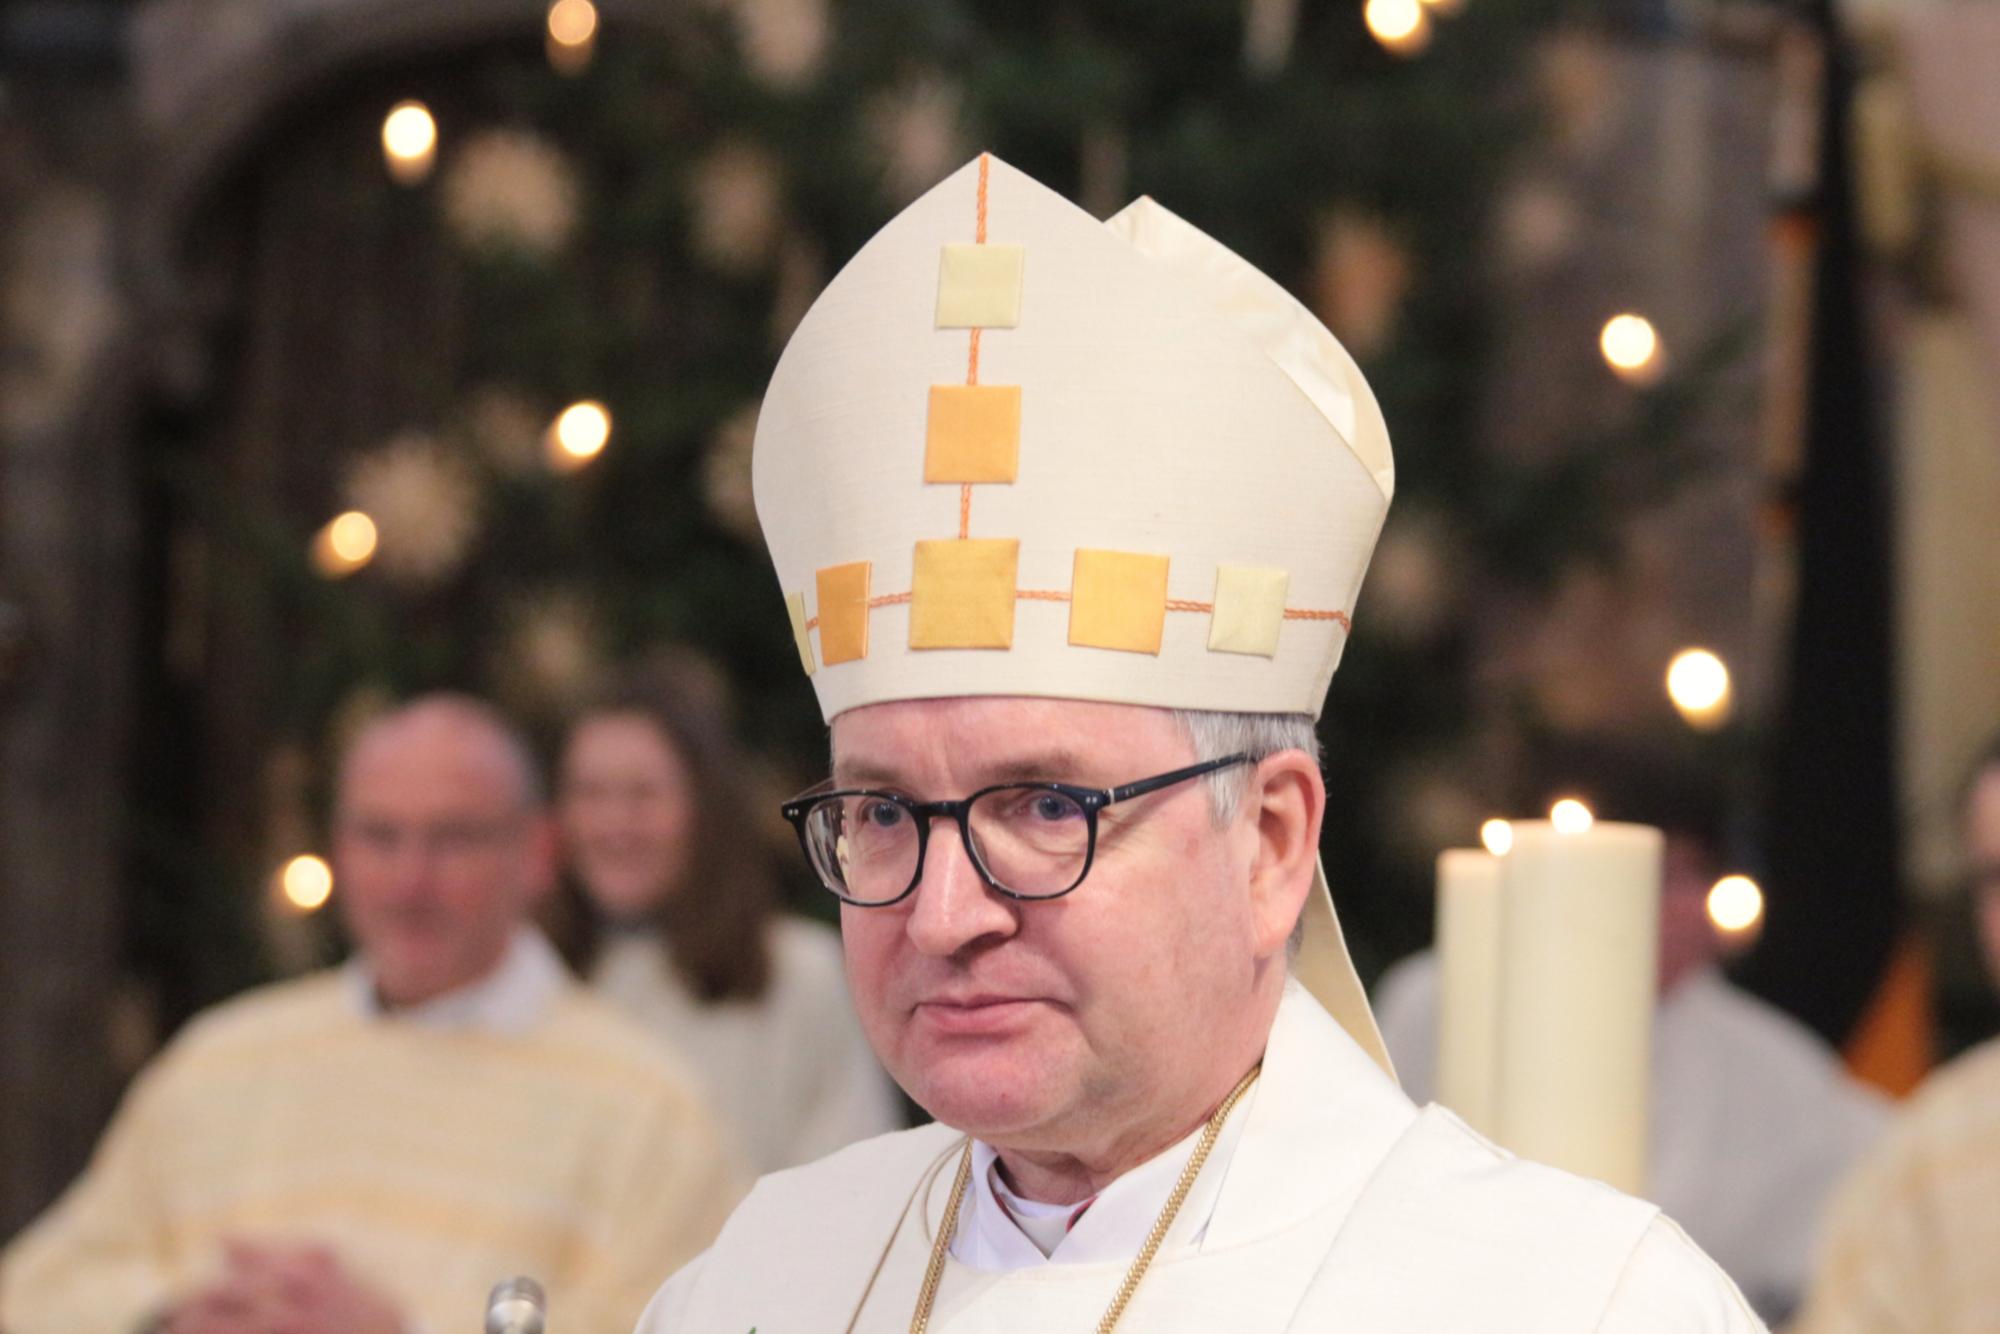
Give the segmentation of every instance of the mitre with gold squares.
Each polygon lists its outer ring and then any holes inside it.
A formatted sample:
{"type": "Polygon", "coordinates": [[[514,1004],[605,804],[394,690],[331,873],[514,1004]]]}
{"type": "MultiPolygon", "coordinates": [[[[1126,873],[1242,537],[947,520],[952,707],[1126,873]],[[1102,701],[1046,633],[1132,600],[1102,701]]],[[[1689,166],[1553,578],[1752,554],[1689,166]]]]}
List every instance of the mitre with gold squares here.
{"type": "MultiPolygon", "coordinates": [[[[1244,260],[1148,198],[1102,222],[998,159],[982,154],[905,209],[859,250],[805,315],[781,357],[760,410],[752,465],[757,512],[790,613],[798,652],[826,718],[874,702],[950,696],[1040,696],[1231,712],[1319,714],[1354,619],[1357,595],[1393,490],[1393,465],[1382,415],[1352,358],[1305,308],[1244,260]]],[[[1308,907],[1306,941],[1294,970],[1379,1060],[1382,1051],[1323,889],[1308,907]]]]}

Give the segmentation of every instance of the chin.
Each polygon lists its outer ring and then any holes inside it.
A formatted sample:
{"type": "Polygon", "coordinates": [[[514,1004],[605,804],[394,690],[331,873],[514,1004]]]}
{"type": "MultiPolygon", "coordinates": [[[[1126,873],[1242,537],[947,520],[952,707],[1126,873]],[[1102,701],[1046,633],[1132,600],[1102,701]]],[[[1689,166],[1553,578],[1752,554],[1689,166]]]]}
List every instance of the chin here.
{"type": "Polygon", "coordinates": [[[371,958],[377,989],[385,998],[398,1005],[415,1005],[433,999],[473,979],[473,971],[463,959],[427,946],[413,946],[405,949],[385,948],[372,953],[371,958]]]}
{"type": "Polygon", "coordinates": [[[960,1052],[933,1056],[925,1065],[920,1077],[899,1080],[919,1105],[941,1123],[989,1142],[1046,1123],[1054,1102],[1044,1070],[1025,1071],[1015,1061],[960,1052]]]}
{"type": "Polygon", "coordinates": [[[651,883],[640,884],[622,883],[615,879],[608,878],[599,881],[592,895],[601,911],[614,918],[634,918],[643,917],[659,907],[665,896],[651,883]]]}

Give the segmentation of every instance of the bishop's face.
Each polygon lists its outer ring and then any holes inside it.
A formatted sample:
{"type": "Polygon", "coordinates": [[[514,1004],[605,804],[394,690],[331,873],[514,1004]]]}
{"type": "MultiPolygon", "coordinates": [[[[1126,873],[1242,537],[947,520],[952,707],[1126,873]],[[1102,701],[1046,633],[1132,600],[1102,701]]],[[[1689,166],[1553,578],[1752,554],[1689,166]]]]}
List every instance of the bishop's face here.
{"type": "MultiPolygon", "coordinates": [[[[1114,1157],[1162,1125],[1200,1117],[1243,1071],[1245,1051],[1258,1051],[1270,1016],[1258,1003],[1260,954],[1269,955],[1245,885],[1258,846],[1254,819],[1218,826],[1203,782],[1187,782],[1102,811],[1095,860],[1083,884],[1063,899],[1027,903],[999,895],[981,880],[949,819],[935,821],[921,880],[912,895],[889,907],[842,907],[842,923],[850,986],[865,1030],[880,1059],[911,1096],[937,1119],[1005,1149],[1114,1157]]],[[[1184,766],[1197,759],[1184,731],[1165,710],[1075,701],[985,698],[895,702],[850,710],[833,722],[834,779],[839,786],[894,790],[921,800],[960,798],[989,785],[1037,778],[1106,788],[1184,766]]]]}

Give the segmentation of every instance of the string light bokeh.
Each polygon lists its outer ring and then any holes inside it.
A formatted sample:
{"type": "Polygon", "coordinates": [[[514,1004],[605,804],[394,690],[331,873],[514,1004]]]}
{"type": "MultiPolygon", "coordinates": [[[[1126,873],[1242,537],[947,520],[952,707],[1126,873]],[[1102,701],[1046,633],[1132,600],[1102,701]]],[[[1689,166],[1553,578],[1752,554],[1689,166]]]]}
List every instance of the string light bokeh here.
{"type": "Polygon", "coordinates": [[[392,178],[404,185],[415,185],[428,177],[435,165],[438,140],[438,126],[428,107],[422,101],[406,100],[395,104],[384,118],[381,134],[385,163],[392,178]]]}
{"type": "Polygon", "coordinates": [[[612,425],[609,411],[599,402],[584,400],[571,405],[558,415],[549,430],[549,453],[551,465],[562,471],[571,471],[586,465],[602,453],[609,441],[612,425]]]}
{"type": "Polygon", "coordinates": [[[277,889],[287,907],[301,914],[309,914],[318,911],[331,899],[334,883],[331,867],[324,859],[312,854],[302,854],[287,860],[277,876],[277,889]]]}

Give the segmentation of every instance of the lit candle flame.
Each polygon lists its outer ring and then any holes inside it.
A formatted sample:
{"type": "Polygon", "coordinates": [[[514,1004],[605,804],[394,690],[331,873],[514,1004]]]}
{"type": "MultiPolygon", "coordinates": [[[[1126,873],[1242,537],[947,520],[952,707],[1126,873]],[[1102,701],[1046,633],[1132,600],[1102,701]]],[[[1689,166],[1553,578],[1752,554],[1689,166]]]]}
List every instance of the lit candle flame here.
{"type": "Polygon", "coordinates": [[[1511,850],[1513,843],[1513,832],[1511,824],[1504,819],[1494,818],[1484,822],[1480,829],[1480,838],[1487,851],[1496,857],[1505,855],[1511,850]]]}
{"type": "Polygon", "coordinates": [[[1574,798],[1563,798],[1553,804],[1550,811],[1550,820],[1557,834],[1572,835],[1584,833],[1592,827],[1595,818],[1590,808],[1581,801],[1574,798]]]}

